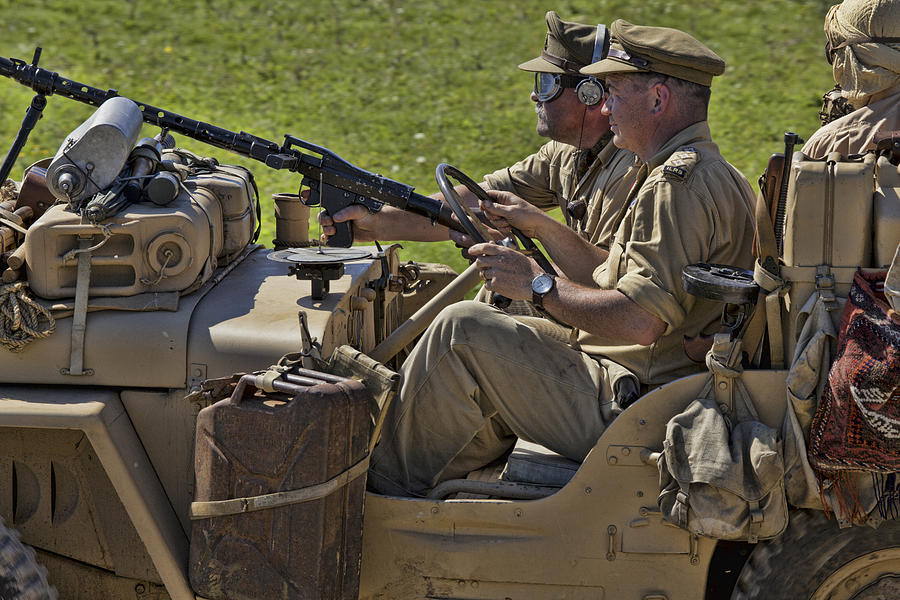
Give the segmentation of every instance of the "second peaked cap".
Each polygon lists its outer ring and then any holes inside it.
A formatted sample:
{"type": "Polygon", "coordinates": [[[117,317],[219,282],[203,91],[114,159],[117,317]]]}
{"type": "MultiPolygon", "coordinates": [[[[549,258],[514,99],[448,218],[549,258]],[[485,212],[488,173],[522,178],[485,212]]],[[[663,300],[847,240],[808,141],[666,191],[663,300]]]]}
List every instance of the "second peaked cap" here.
{"type": "Polygon", "coordinates": [[[544,47],[541,56],[521,64],[518,68],[526,71],[539,72],[578,74],[579,69],[590,64],[594,53],[598,27],[594,25],[587,25],[579,23],[563,21],[555,11],[548,11],[545,16],[547,31],[544,47]]]}
{"type": "Polygon", "coordinates": [[[581,73],[587,75],[607,75],[617,73],[652,72],[664,74],[709,87],[713,77],[724,73],[726,62],[705,45],[689,34],[673,28],[634,25],[619,18],[611,24],[612,43],[605,59],[581,69],[581,73]]]}

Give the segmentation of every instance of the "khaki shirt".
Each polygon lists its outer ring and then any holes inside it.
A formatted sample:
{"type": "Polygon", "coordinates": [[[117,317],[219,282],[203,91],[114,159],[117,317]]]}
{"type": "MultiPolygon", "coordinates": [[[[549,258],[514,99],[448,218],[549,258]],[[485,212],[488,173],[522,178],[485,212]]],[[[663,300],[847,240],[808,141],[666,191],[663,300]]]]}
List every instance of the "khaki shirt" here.
{"type": "Polygon", "coordinates": [[[589,242],[607,250],[616,229],[615,219],[620,213],[630,186],[624,183],[625,176],[635,159],[633,152],[617,148],[610,142],[604,147],[579,181],[575,177],[575,147],[552,140],[540,148],[538,152],[505,169],[486,175],[484,179],[492,189],[512,192],[545,211],[560,207],[568,225],[579,233],[589,242]],[[575,223],[566,209],[569,202],[582,200],[587,208],[584,217],[575,223]]]}
{"type": "Polygon", "coordinates": [[[582,332],[579,337],[580,349],[592,355],[600,354],[631,370],[643,384],[660,384],[701,369],[683,351],[683,338],[714,333],[720,326],[723,304],[695,297],[682,290],[681,271],[687,265],[703,262],[753,268],[752,242],[754,234],[753,192],[746,178],[725,160],[711,139],[708,124],[704,121],[690,126],[677,134],[638,171],[635,185],[628,197],[628,206],[614,239],[608,259],[593,272],[594,281],[603,289],[615,289],[667,324],[666,332],[653,345],[611,345],[611,340],[582,332]]]}
{"type": "Polygon", "coordinates": [[[900,130],[900,87],[892,94],[865,107],[861,108],[822,127],[813,134],[802,148],[802,152],[810,158],[819,160],[825,159],[830,152],[838,152],[844,156],[863,153],[875,147],[873,141],[875,133],[882,131],[900,130]]]}

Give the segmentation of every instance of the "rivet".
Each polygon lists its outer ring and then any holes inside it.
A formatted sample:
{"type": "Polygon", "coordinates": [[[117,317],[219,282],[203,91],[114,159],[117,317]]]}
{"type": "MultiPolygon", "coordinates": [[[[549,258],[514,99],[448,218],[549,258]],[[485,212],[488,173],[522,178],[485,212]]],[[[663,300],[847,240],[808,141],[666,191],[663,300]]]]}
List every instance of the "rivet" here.
{"type": "Polygon", "coordinates": [[[629,447],[626,447],[622,448],[622,454],[626,456],[630,455],[631,454],[631,450],[629,447]]]}
{"type": "Polygon", "coordinates": [[[592,492],[592,488],[590,487],[585,487],[585,493],[587,494],[591,494],[592,492]]]}
{"type": "Polygon", "coordinates": [[[610,456],[608,459],[608,463],[612,465],[613,465],[617,464],[618,460],[616,456],[610,456]]]}

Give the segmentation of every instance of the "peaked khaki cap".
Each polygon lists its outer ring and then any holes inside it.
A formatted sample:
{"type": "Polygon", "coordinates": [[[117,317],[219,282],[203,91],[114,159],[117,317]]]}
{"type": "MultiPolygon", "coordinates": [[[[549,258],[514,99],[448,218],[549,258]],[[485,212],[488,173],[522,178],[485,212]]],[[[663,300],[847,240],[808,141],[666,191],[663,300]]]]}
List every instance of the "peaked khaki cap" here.
{"type": "Polygon", "coordinates": [[[714,76],[723,74],[726,62],[706,46],[690,35],[677,29],[661,27],[639,26],[620,19],[613,22],[610,28],[613,40],[605,59],[581,69],[581,73],[587,75],[606,75],[615,73],[652,72],[668,75],[709,87],[714,76]]]}
{"type": "Polygon", "coordinates": [[[519,65],[519,69],[532,72],[544,72],[564,74],[579,74],[579,70],[592,62],[598,26],[562,21],[555,11],[548,11],[545,16],[547,31],[544,48],[540,56],[519,65]]]}

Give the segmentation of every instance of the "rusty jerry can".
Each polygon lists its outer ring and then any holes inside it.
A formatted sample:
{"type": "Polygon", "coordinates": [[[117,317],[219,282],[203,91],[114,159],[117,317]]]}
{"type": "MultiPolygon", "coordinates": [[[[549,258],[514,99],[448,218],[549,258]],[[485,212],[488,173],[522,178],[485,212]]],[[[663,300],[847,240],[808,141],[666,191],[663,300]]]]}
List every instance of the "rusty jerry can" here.
{"type": "Polygon", "coordinates": [[[195,457],[195,500],[191,507],[190,580],[195,592],[211,600],[276,599],[356,599],[359,587],[363,508],[368,455],[370,394],[360,382],[294,367],[290,372],[269,371],[240,377],[231,396],[201,410],[197,418],[195,457]]]}

